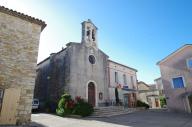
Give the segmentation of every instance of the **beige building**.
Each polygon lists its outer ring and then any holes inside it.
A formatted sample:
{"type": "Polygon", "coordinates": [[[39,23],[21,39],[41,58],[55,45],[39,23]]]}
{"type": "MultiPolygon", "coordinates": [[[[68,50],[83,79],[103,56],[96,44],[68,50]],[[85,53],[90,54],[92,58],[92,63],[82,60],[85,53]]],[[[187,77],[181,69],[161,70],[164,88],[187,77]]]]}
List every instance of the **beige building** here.
{"type": "Polygon", "coordinates": [[[161,73],[161,77],[163,85],[167,103],[167,105],[170,110],[186,112],[191,112],[192,106],[192,46],[191,44],[187,44],[182,47],[166,57],[162,60],[157,63],[157,64],[160,68],[161,73]]]}
{"type": "Polygon", "coordinates": [[[138,100],[139,100],[146,103],[151,107],[149,108],[160,108],[160,103],[159,94],[159,90],[158,90],[156,85],[152,84],[154,85],[149,85],[144,82],[141,81],[137,83],[138,85],[138,94],[139,92],[138,100]]]}
{"type": "Polygon", "coordinates": [[[136,106],[137,86],[137,74],[136,76],[137,70],[121,64],[113,61],[111,60],[110,59],[108,63],[109,65],[109,98],[112,102],[116,102],[114,101],[118,98],[115,95],[115,89],[119,90],[118,91],[119,98],[121,103],[126,106],[129,107],[134,107],[136,106]]]}
{"type": "Polygon", "coordinates": [[[17,125],[28,123],[30,122],[33,94],[35,83],[35,78],[36,74],[35,72],[37,60],[39,42],[41,31],[45,28],[46,24],[42,21],[15,11],[9,9],[2,6],[0,6],[0,125],[8,125],[8,124],[12,125],[19,124],[17,125]]]}
{"type": "Polygon", "coordinates": [[[159,90],[159,95],[162,96],[166,96],[164,95],[164,91],[163,88],[164,90],[161,77],[154,80],[154,81],[156,85],[158,90],[159,90]]]}

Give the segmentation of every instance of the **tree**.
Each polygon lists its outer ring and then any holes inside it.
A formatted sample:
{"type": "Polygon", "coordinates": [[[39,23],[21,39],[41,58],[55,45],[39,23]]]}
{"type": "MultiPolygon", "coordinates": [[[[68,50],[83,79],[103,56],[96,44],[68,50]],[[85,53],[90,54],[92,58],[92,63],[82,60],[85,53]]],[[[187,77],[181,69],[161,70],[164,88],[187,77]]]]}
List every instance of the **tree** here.
{"type": "Polygon", "coordinates": [[[116,104],[119,104],[119,97],[118,90],[119,89],[115,88],[115,94],[116,100],[116,104]]]}

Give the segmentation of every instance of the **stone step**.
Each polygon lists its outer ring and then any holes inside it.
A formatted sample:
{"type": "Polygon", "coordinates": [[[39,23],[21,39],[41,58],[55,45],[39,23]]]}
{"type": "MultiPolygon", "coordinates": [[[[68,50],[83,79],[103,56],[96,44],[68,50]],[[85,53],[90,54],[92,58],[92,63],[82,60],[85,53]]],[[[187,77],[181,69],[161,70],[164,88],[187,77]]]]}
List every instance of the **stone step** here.
{"type": "Polygon", "coordinates": [[[127,108],[121,107],[119,108],[100,108],[94,109],[95,112],[100,111],[114,111],[125,110],[129,110],[133,108],[127,108]]]}
{"type": "Polygon", "coordinates": [[[111,111],[110,112],[106,111],[98,111],[94,112],[94,114],[98,114],[111,113],[122,112],[131,111],[135,111],[133,109],[131,110],[123,110],[111,111]]]}
{"type": "Polygon", "coordinates": [[[119,107],[113,106],[115,107],[100,107],[94,108],[95,111],[100,110],[115,110],[124,109],[124,107],[120,106],[122,107],[117,106],[119,107]]]}
{"type": "Polygon", "coordinates": [[[107,117],[120,115],[127,114],[134,112],[135,111],[123,111],[121,112],[116,112],[103,114],[93,114],[90,116],[88,117],[107,117]]]}
{"type": "Polygon", "coordinates": [[[127,112],[131,112],[129,111],[120,111],[116,112],[107,112],[97,113],[93,113],[93,115],[102,115],[115,114],[127,112]]]}
{"type": "Polygon", "coordinates": [[[114,109],[116,110],[110,109],[112,110],[95,110],[95,112],[104,112],[117,111],[124,111],[124,109],[114,109]]]}
{"type": "Polygon", "coordinates": [[[122,106],[108,106],[106,107],[96,107],[93,109],[107,109],[114,108],[112,109],[117,108],[125,108],[122,106]]]}
{"type": "Polygon", "coordinates": [[[106,113],[111,112],[115,112],[126,111],[128,110],[97,110],[99,111],[95,111],[95,113],[103,113],[108,112],[106,113]]]}
{"type": "Polygon", "coordinates": [[[98,107],[94,109],[94,113],[89,117],[106,117],[113,116],[117,115],[126,114],[133,112],[137,110],[136,108],[129,108],[127,109],[126,107],[126,109],[122,106],[112,106],[110,107],[98,107]]]}
{"type": "Polygon", "coordinates": [[[97,111],[98,110],[124,110],[126,108],[103,108],[99,109],[93,109],[97,111]]]}

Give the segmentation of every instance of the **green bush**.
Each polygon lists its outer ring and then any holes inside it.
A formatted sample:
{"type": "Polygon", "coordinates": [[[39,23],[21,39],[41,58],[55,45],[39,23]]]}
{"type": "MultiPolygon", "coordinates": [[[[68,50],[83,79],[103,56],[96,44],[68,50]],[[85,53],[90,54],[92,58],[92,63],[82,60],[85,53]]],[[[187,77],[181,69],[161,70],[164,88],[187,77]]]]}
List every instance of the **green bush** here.
{"type": "Polygon", "coordinates": [[[161,96],[160,99],[160,103],[162,108],[164,105],[167,105],[165,97],[161,96]]]}
{"type": "Polygon", "coordinates": [[[144,102],[143,102],[139,100],[137,100],[137,107],[145,107],[147,110],[149,107],[149,105],[144,102]]]}
{"type": "Polygon", "coordinates": [[[91,105],[83,99],[80,97],[76,97],[75,101],[70,98],[72,97],[68,94],[65,94],[61,96],[61,98],[58,103],[58,108],[56,110],[56,114],[60,116],[70,115],[73,114],[83,116],[83,117],[88,116],[93,113],[94,110],[93,109],[92,105],[91,105]]]}
{"type": "Polygon", "coordinates": [[[76,97],[76,103],[73,113],[77,115],[84,116],[82,117],[88,116],[92,114],[94,110],[92,105],[91,105],[87,102],[79,97],[76,97]]]}
{"type": "Polygon", "coordinates": [[[71,114],[74,108],[75,104],[73,100],[72,100],[70,95],[68,94],[64,94],[63,96],[62,94],[60,101],[59,99],[58,108],[56,110],[56,114],[60,116],[68,115],[71,114]]]}

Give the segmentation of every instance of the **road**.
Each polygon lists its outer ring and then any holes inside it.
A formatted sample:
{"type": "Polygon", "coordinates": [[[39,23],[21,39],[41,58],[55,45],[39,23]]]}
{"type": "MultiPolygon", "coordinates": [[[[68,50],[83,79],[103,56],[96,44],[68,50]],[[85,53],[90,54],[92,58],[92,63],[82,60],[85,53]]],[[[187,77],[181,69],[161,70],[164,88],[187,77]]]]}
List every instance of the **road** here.
{"type": "Polygon", "coordinates": [[[187,114],[175,113],[164,111],[160,111],[151,110],[147,111],[141,111],[123,115],[109,117],[99,118],[80,118],[82,119],[74,118],[63,118],[58,116],[47,114],[33,114],[32,117],[32,123],[33,121],[32,127],[192,127],[192,115],[187,114]]]}

